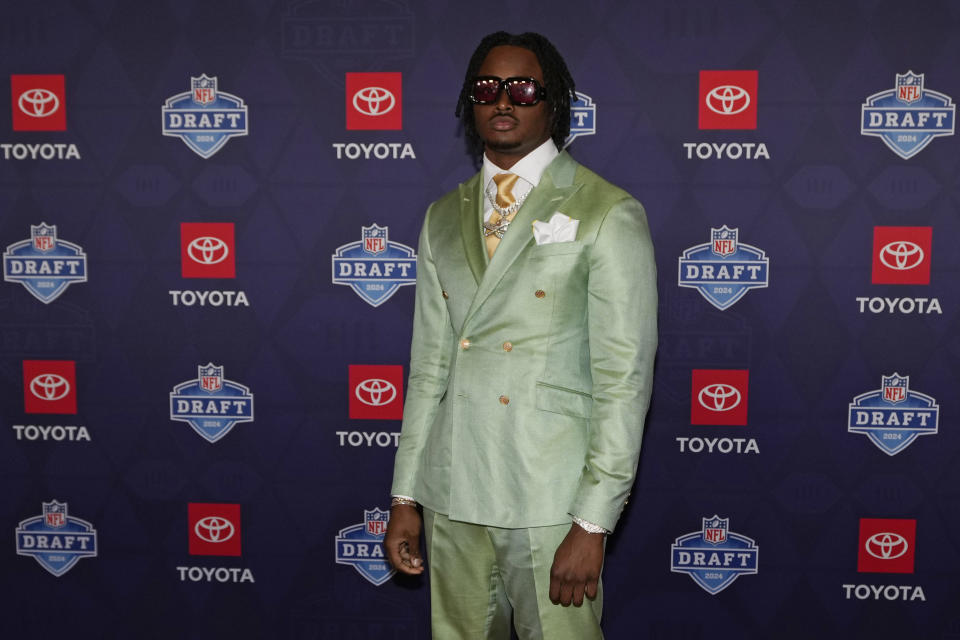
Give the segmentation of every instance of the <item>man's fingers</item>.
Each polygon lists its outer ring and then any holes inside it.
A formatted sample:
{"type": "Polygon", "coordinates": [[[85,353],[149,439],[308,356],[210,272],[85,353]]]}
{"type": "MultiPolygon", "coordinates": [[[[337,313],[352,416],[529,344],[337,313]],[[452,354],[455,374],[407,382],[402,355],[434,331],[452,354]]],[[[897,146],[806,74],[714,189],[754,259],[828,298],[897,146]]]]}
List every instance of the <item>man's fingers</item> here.
{"type": "Polygon", "coordinates": [[[423,563],[417,547],[412,546],[410,541],[402,538],[399,542],[391,544],[390,542],[386,543],[388,557],[394,568],[403,573],[411,575],[417,575],[423,572],[423,563]]]}
{"type": "Polygon", "coordinates": [[[550,582],[549,597],[551,601],[555,605],[560,603],[560,579],[555,575],[551,574],[550,582]]]}
{"type": "Polygon", "coordinates": [[[573,584],[569,582],[565,582],[561,585],[560,594],[560,604],[566,607],[570,605],[573,597],[573,593],[574,589],[573,584]]]}
{"type": "Polygon", "coordinates": [[[585,592],[586,597],[592,600],[597,597],[598,589],[598,579],[591,579],[586,583],[585,592]]]}
{"type": "Polygon", "coordinates": [[[579,607],[583,604],[584,594],[584,583],[576,583],[574,586],[572,604],[577,607],[579,607]]]}
{"type": "Polygon", "coordinates": [[[388,559],[393,567],[399,570],[403,570],[404,561],[401,549],[401,544],[391,544],[391,541],[387,541],[383,544],[386,549],[388,559]]]}
{"type": "Polygon", "coordinates": [[[413,568],[421,568],[423,563],[419,550],[419,540],[414,541],[413,546],[409,541],[405,540],[401,542],[400,555],[403,562],[413,568]]]}

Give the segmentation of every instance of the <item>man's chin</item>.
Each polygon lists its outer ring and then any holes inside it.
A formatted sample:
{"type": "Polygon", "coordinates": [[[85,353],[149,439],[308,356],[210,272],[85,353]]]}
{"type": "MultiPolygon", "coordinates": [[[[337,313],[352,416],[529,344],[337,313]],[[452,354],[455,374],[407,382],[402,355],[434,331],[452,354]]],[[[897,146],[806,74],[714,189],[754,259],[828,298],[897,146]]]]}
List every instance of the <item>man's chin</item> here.
{"type": "Polygon", "coordinates": [[[514,141],[492,140],[488,140],[484,142],[487,149],[498,152],[509,152],[518,149],[521,145],[521,141],[516,140],[514,141]]]}

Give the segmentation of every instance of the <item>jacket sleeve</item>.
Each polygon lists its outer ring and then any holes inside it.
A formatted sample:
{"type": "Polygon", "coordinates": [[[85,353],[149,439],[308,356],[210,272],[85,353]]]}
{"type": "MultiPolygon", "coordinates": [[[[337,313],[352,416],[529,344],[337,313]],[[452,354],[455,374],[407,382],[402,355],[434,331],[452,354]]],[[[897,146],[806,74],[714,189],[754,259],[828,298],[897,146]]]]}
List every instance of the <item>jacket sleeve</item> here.
{"type": "Polygon", "coordinates": [[[593,402],[587,452],[577,493],[570,511],[573,515],[612,531],[623,508],[636,474],[645,417],[651,396],[653,364],[657,345],[657,310],[656,269],[652,244],[644,210],[640,203],[628,197],[613,205],[601,225],[591,250],[587,299],[587,315],[593,402]]]}
{"type": "Polygon", "coordinates": [[[447,383],[450,366],[450,345],[455,338],[430,247],[428,229],[433,208],[432,204],[427,213],[419,239],[418,248],[415,305],[410,367],[401,433],[395,463],[391,495],[401,495],[416,498],[415,488],[425,442],[447,383]]]}

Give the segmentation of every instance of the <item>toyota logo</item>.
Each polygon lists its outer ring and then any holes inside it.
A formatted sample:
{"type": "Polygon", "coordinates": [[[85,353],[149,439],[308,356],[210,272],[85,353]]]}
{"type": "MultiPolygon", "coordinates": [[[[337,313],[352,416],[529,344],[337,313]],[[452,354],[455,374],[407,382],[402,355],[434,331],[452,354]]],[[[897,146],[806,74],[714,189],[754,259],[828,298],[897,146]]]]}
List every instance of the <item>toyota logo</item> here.
{"type": "Polygon", "coordinates": [[[393,94],[385,88],[377,87],[366,87],[356,92],[353,97],[352,102],[355,109],[361,113],[368,116],[380,116],[389,113],[395,106],[396,100],[393,94]]]}
{"type": "Polygon", "coordinates": [[[70,391],[70,384],[65,378],[57,374],[47,373],[38,375],[32,379],[29,385],[30,390],[33,395],[38,398],[45,401],[55,401],[64,398],[70,391]]]}
{"type": "Polygon", "coordinates": [[[370,406],[381,406],[386,405],[393,401],[397,395],[397,388],[391,383],[382,379],[368,379],[359,383],[355,389],[355,396],[363,403],[370,406]]]}
{"type": "Polygon", "coordinates": [[[229,249],[226,243],[218,238],[210,236],[205,236],[196,238],[189,243],[187,253],[192,260],[200,264],[207,265],[211,265],[219,263],[226,259],[229,254],[229,249]]]}
{"type": "Polygon", "coordinates": [[[712,411],[727,411],[731,410],[739,405],[741,400],[741,395],[738,389],[730,385],[719,383],[704,386],[698,394],[698,402],[705,408],[712,411]]]}
{"type": "Polygon", "coordinates": [[[908,544],[906,539],[902,536],[896,533],[888,532],[881,532],[873,535],[868,538],[865,543],[865,550],[872,556],[878,559],[885,560],[890,560],[898,558],[907,553],[908,549],[908,544]]]}
{"type": "Polygon", "coordinates": [[[40,118],[48,117],[56,112],[59,108],[60,102],[57,96],[52,92],[46,89],[40,88],[25,90],[19,97],[18,102],[19,109],[25,114],[31,117],[40,118]]]}
{"type": "Polygon", "coordinates": [[[733,115],[738,114],[747,109],[751,102],[749,93],[744,89],[735,85],[722,85],[714,88],[708,93],[705,99],[706,106],[712,111],[720,115],[733,115]]]}
{"type": "Polygon", "coordinates": [[[199,520],[195,525],[194,531],[199,538],[210,543],[222,543],[232,538],[235,531],[233,524],[225,518],[217,516],[209,516],[199,520]]]}
{"type": "Polygon", "coordinates": [[[924,256],[924,251],[920,246],[912,242],[902,240],[889,243],[884,246],[880,249],[879,256],[882,263],[889,268],[899,271],[904,271],[912,269],[916,267],[923,262],[924,256]]]}

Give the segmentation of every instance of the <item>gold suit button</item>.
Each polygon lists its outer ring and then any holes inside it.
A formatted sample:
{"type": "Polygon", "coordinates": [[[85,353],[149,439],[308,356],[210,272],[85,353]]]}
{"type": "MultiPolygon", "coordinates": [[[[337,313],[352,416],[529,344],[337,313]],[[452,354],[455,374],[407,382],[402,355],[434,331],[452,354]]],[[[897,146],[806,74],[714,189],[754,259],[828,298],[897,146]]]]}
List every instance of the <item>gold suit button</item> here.
{"type": "Polygon", "coordinates": [[[507,352],[508,352],[512,351],[513,347],[512,343],[509,341],[503,343],[503,350],[507,352]]]}
{"type": "Polygon", "coordinates": [[[442,296],[444,299],[448,299],[449,297],[448,293],[444,290],[442,292],[442,296]]]}
{"type": "Polygon", "coordinates": [[[537,290],[534,295],[538,298],[544,298],[546,294],[545,291],[541,290],[537,290]]]}
{"type": "Polygon", "coordinates": [[[508,405],[510,401],[509,397],[505,395],[501,395],[499,398],[500,403],[504,405],[508,405]]]}
{"type": "Polygon", "coordinates": [[[463,339],[460,343],[461,348],[465,350],[469,348],[471,346],[471,342],[467,339],[463,339]]]}

